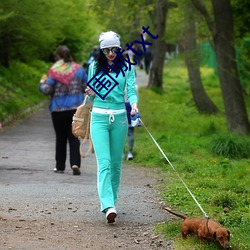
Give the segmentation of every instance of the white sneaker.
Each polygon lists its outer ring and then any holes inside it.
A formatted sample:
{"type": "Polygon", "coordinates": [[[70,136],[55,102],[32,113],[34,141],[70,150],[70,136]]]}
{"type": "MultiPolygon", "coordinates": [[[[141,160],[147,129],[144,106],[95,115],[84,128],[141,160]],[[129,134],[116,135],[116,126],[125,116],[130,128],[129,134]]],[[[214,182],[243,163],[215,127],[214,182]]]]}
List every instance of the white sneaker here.
{"type": "Polygon", "coordinates": [[[108,208],[106,212],[106,216],[108,223],[114,223],[115,221],[116,215],[117,217],[117,213],[116,209],[111,207],[112,208],[108,208]]]}
{"type": "Polygon", "coordinates": [[[130,152],[128,152],[127,156],[127,160],[132,160],[133,158],[133,154],[130,152]]]}
{"type": "Polygon", "coordinates": [[[57,170],[57,168],[55,168],[52,170],[56,173],[63,173],[65,172],[61,170],[57,170]]]}

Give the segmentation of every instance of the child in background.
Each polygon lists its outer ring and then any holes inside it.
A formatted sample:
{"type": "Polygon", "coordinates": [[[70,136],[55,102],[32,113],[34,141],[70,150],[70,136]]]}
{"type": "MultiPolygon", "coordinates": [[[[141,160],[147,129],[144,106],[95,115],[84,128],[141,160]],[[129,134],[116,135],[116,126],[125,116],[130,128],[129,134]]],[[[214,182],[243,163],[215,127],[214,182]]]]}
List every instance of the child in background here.
{"type": "MultiPolygon", "coordinates": [[[[134,128],[131,124],[131,106],[126,97],[126,94],[125,97],[125,102],[127,114],[128,124],[128,132],[127,136],[128,140],[128,151],[127,155],[126,160],[131,160],[135,157],[133,155],[134,139],[134,128]]],[[[136,84],[136,89],[137,95],[138,97],[138,88],[136,84]]]]}
{"type": "MultiPolygon", "coordinates": [[[[128,124],[128,132],[127,136],[128,140],[128,151],[127,155],[126,160],[132,160],[134,158],[133,155],[134,139],[134,128],[131,124],[131,106],[125,94],[125,102],[127,114],[128,124]]],[[[133,64],[134,62],[131,55],[132,50],[127,51],[127,52],[129,55],[130,60],[133,64]]],[[[138,88],[136,84],[136,88],[137,96],[138,98],[138,88]]],[[[136,76],[136,69],[135,71],[135,78],[136,76]]]]}
{"type": "Polygon", "coordinates": [[[133,158],[133,153],[132,155],[134,144],[134,127],[132,127],[131,122],[131,106],[127,100],[125,103],[126,107],[128,123],[129,124],[128,131],[128,151],[127,158],[125,159],[130,160],[134,159],[133,158]]]}

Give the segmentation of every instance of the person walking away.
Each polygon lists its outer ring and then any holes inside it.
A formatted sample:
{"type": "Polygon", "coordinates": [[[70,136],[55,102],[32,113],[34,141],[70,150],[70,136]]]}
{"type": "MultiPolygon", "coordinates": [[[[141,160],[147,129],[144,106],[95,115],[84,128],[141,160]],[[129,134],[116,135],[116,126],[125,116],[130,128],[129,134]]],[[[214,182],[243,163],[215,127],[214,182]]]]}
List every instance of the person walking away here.
{"type": "Polygon", "coordinates": [[[138,54],[142,54],[143,55],[139,56],[136,57],[137,63],[140,69],[143,69],[143,62],[144,52],[142,46],[143,45],[138,45],[136,46],[135,47],[135,48],[138,54]]]}
{"type": "Polygon", "coordinates": [[[72,118],[77,108],[84,101],[84,91],[86,87],[87,78],[87,74],[80,65],[73,61],[70,50],[67,46],[62,45],[57,48],[54,55],[56,61],[50,69],[48,73],[48,77],[43,77],[39,85],[39,89],[43,94],[51,96],[49,107],[51,113],[52,121],[56,137],[55,155],[56,165],[53,171],[56,173],[64,173],[66,166],[67,144],[67,140],[69,143],[69,149],[70,165],[73,171],[73,175],[80,175],[81,173],[80,169],[81,163],[81,159],[79,150],[80,142],[72,133],[72,118]]]}
{"type": "Polygon", "coordinates": [[[115,52],[121,49],[120,40],[120,36],[116,33],[112,31],[108,31],[100,34],[99,38],[100,46],[100,51],[98,59],[90,65],[88,75],[89,82],[92,78],[99,79],[103,73],[99,70],[103,69],[109,73],[105,76],[113,87],[115,83],[113,79],[119,83],[109,93],[105,98],[101,98],[106,94],[106,88],[100,88],[100,84],[93,84],[93,86],[87,87],[86,92],[93,101],[93,107],[91,115],[91,120],[90,131],[93,142],[97,163],[97,186],[101,207],[101,212],[105,213],[106,217],[108,223],[114,223],[117,215],[116,207],[116,203],[118,199],[118,190],[120,185],[122,161],[123,151],[126,139],[128,128],[128,123],[127,119],[124,99],[125,89],[131,106],[131,115],[135,115],[138,111],[137,104],[137,97],[135,85],[135,80],[134,67],[127,71],[127,77],[122,74],[125,69],[125,65],[121,63],[123,57],[119,57],[115,52]],[[117,65],[121,65],[119,69],[117,65]]]}
{"type": "Polygon", "coordinates": [[[151,66],[151,62],[153,58],[151,49],[147,44],[146,47],[146,51],[144,53],[144,62],[145,70],[146,74],[149,74],[150,66],[151,66]]]}

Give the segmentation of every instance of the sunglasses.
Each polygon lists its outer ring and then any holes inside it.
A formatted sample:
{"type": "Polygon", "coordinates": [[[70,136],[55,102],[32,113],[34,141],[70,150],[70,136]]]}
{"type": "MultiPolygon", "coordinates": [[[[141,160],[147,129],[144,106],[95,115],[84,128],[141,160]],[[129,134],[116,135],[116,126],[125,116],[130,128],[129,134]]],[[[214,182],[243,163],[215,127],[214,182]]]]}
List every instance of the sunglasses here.
{"type": "Polygon", "coordinates": [[[117,47],[115,47],[110,49],[106,48],[102,50],[104,55],[108,55],[110,52],[111,50],[112,54],[116,54],[114,53],[116,52],[120,49],[117,47]]]}

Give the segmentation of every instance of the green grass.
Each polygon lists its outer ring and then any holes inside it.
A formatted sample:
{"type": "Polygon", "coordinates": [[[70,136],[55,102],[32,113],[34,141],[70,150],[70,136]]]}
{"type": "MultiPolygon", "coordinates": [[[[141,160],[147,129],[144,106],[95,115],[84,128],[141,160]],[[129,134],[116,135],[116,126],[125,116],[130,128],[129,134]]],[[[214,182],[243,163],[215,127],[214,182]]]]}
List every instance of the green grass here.
{"type": "MultiPolygon", "coordinates": [[[[218,221],[231,231],[231,241],[232,249],[250,249],[250,216],[249,209],[250,199],[249,195],[250,181],[250,147],[250,137],[233,135],[227,133],[227,128],[221,92],[218,80],[210,68],[201,68],[203,83],[208,94],[214,103],[218,106],[220,113],[216,115],[203,115],[198,112],[194,104],[189,86],[187,72],[183,62],[179,60],[173,60],[166,65],[164,71],[164,92],[160,94],[145,88],[139,90],[140,101],[139,106],[142,119],[144,123],[173,165],[175,172],[160,152],[148,134],[144,127],[136,128],[135,132],[134,165],[158,168],[162,176],[163,184],[159,184],[156,188],[160,190],[162,201],[173,209],[184,213],[190,217],[202,217],[203,214],[182,183],[180,178],[184,181],[208,215],[213,219],[218,221]]],[[[181,220],[177,219],[173,222],[162,223],[156,226],[155,232],[162,234],[168,239],[175,239],[175,248],[179,250],[184,249],[220,249],[213,243],[208,243],[201,248],[199,241],[191,236],[191,241],[185,242],[179,237],[181,220]]],[[[247,98],[248,113],[250,113],[250,102],[247,98]]]]}
{"type": "Polygon", "coordinates": [[[48,67],[45,63],[36,61],[29,65],[19,62],[12,62],[9,69],[3,68],[5,67],[0,67],[0,122],[4,122],[8,116],[12,115],[17,118],[20,117],[21,111],[33,107],[40,102],[46,98],[41,94],[38,89],[38,85],[42,74],[47,73],[48,67]]]}

